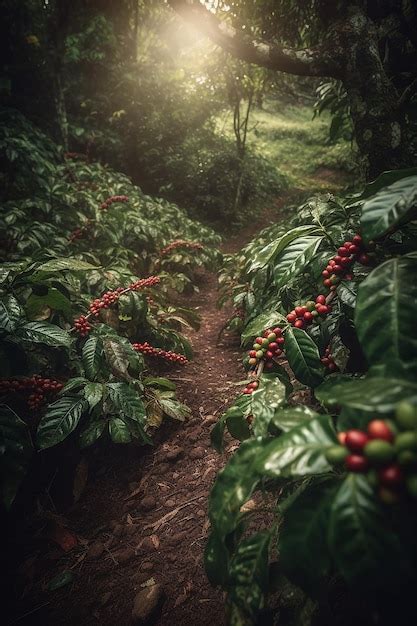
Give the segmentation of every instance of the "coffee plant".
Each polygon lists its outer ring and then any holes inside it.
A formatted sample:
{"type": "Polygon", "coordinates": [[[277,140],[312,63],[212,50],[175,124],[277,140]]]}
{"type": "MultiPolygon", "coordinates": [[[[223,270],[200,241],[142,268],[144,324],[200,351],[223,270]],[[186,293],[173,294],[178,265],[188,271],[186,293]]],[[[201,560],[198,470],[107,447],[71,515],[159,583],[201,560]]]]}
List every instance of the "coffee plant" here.
{"type": "Polygon", "coordinates": [[[194,288],[199,267],[214,267],[220,257],[215,248],[220,238],[211,230],[190,220],[178,207],[165,201],[148,197],[126,177],[98,163],[61,153],[53,143],[19,114],[9,110],[0,137],[5,196],[0,224],[3,260],[0,277],[0,344],[3,379],[0,383],[2,495],[5,506],[10,508],[37,452],[75,440],[84,448],[107,436],[115,443],[151,443],[151,430],[160,425],[165,416],[183,421],[190,411],[175,397],[175,385],[164,376],[170,366],[183,364],[192,357],[191,346],[181,331],[189,327],[198,328],[199,320],[195,312],[174,304],[176,293],[194,288]]]}
{"type": "Polygon", "coordinates": [[[212,433],[212,444],[221,451],[226,426],[232,436],[243,442],[216,480],[210,499],[211,534],[205,553],[206,570],[211,581],[226,590],[230,624],[252,624],[265,604],[268,591],[273,590],[278,558],[279,572],[321,602],[324,588],[337,578],[366,597],[368,607],[379,614],[395,603],[396,594],[416,585],[417,548],[414,529],[417,519],[417,335],[415,319],[417,296],[417,170],[386,171],[358,196],[342,199],[331,196],[310,199],[298,209],[290,226],[269,226],[237,256],[227,257],[221,275],[221,302],[232,301],[236,312],[227,326],[241,333],[242,345],[250,348],[245,360],[249,378],[243,392],[222,416],[212,433]],[[253,517],[256,526],[256,508],[245,505],[258,490],[265,494],[265,505],[273,516],[270,526],[253,534],[253,517]]]}

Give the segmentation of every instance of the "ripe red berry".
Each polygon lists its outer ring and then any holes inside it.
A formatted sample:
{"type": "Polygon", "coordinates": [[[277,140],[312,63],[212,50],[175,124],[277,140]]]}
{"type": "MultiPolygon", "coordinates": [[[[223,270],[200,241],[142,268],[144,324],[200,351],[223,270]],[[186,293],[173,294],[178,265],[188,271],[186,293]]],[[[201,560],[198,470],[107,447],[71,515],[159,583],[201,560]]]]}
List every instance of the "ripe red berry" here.
{"type": "Polygon", "coordinates": [[[303,318],[305,322],[310,323],[314,318],[311,312],[307,311],[306,311],[303,316],[303,318]]]}
{"type": "Polygon", "coordinates": [[[252,358],[256,358],[256,350],[253,350],[249,351],[249,357],[252,358]]]}
{"type": "Polygon", "coordinates": [[[371,439],[381,439],[390,442],[394,441],[394,434],[387,424],[382,420],[372,420],[368,425],[367,430],[368,434],[371,439]]]}
{"type": "Polygon", "coordinates": [[[343,244],[343,248],[344,247],[349,250],[352,245],[352,242],[351,241],[347,241],[343,244]]]}
{"type": "Polygon", "coordinates": [[[286,318],[289,323],[292,324],[296,321],[297,317],[296,312],[295,314],[295,310],[294,312],[289,313],[286,318]]]}
{"type": "Polygon", "coordinates": [[[355,454],[351,454],[346,457],[345,462],[346,469],[351,472],[363,473],[367,471],[369,466],[368,460],[363,456],[355,454]]]}
{"type": "Polygon", "coordinates": [[[262,345],[263,338],[261,337],[257,337],[254,343],[258,343],[262,345]]]}
{"type": "Polygon", "coordinates": [[[333,260],[334,260],[334,264],[336,265],[340,265],[342,263],[343,257],[342,257],[338,255],[336,256],[335,256],[333,260]]]}
{"type": "Polygon", "coordinates": [[[361,245],[362,241],[362,237],[358,234],[355,234],[352,240],[355,245],[361,245]]]}
{"type": "Polygon", "coordinates": [[[274,355],[270,350],[268,350],[265,355],[267,359],[272,359],[274,355]]]}
{"type": "Polygon", "coordinates": [[[346,432],[346,436],[345,445],[353,452],[362,452],[363,448],[369,441],[368,435],[364,432],[357,429],[352,429],[346,432]]]}
{"type": "Polygon", "coordinates": [[[343,246],[339,248],[338,251],[339,256],[344,257],[350,256],[349,255],[349,250],[345,247],[343,246]]]}
{"type": "Polygon", "coordinates": [[[332,283],[333,284],[331,280],[330,279],[330,278],[323,280],[323,285],[327,287],[331,287],[332,283]]]}
{"type": "Polygon", "coordinates": [[[324,295],[320,295],[316,297],[316,303],[319,304],[324,304],[326,303],[326,299],[324,295]]]}
{"type": "Polygon", "coordinates": [[[345,268],[349,266],[352,262],[352,259],[349,257],[342,257],[341,260],[340,264],[345,268]]]}
{"type": "Polygon", "coordinates": [[[350,254],[355,255],[359,252],[359,247],[353,244],[354,245],[351,245],[349,250],[350,254]]]}
{"type": "Polygon", "coordinates": [[[304,329],[305,327],[305,322],[301,319],[297,319],[294,323],[294,327],[301,329],[304,329]]]}
{"type": "Polygon", "coordinates": [[[395,487],[401,485],[404,479],[403,473],[399,465],[393,464],[382,469],[378,472],[378,476],[381,484],[385,486],[391,487],[395,487]]]}
{"type": "Polygon", "coordinates": [[[334,259],[332,259],[328,262],[328,266],[333,267],[336,263],[334,259]]]}
{"type": "Polygon", "coordinates": [[[279,345],[283,345],[285,342],[285,338],[282,336],[278,337],[277,336],[276,343],[279,345]]]}
{"type": "Polygon", "coordinates": [[[278,343],[276,342],[271,342],[269,345],[269,350],[272,352],[276,351],[276,350],[278,347],[278,343]]]}
{"type": "Polygon", "coordinates": [[[338,274],[344,271],[342,266],[340,265],[337,265],[333,266],[333,272],[336,274],[338,274]]]}
{"type": "Polygon", "coordinates": [[[295,308],[295,312],[297,316],[298,317],[299,317],[303,316],[307,309],[303,306],[298,306],[295,308]]]}
{"type": "Polygon", "coordinates": [[[282,329],[279,327],[277,327],[273,329],[273,331],[277,336],[282,335],[282,329]]]}
{"type": "Polygon", "coordinates": [[[330,273],[327,269],[322,271],[322,276],[325,278],[329,278],[330,274],[330,273]]]}

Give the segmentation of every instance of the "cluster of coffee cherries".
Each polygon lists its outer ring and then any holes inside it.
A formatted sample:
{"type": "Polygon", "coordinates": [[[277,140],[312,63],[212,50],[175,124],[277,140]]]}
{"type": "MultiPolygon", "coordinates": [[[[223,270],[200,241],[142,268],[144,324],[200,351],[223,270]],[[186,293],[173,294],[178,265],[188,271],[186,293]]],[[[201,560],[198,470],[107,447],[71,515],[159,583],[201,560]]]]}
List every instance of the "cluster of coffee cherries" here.
{"type": "Polygon", "coordinates": [[[47,378],[43,378],[38,375],[34,375],[30,378],[8,379],[0,380],[0,395],[4,395],[10,393],[23,392],[32,391],[28,397],[28,405],[30,409],[35,410],[39,408],[44,403],[46,394],[51,393],[57,393],[63,388],[63,384],[55,380],[47,378]]]}
{"type": "Polygon", "coordinates": [[[332,311],[331,306],[326,303],[326,298],[323,294],[316,297],[316,301],[308,301],[304,306],[298,306],[287,315],[286,318],[289,323],[296,328],[303,329],[314,322],[316,317],[326,315],[332,311]]]}
{"type": "Polygon", "coordinates": [[[85,236],[91,228],[94,222],[90,219],[86,221],[84,225],[75,229],[70,235],[68,239],[69,242],[71,243],[77,240],[78,239],[85,237],[85,236]]]}
{"type": "Polygon", "coordinates": [[[247,384],[242,393],[246,395],[249,395],[253,393],[259,386],[259,382],[257,381],[252,381],[247,384]]]}
{"type": "Polygon", "coordinates": [[[178,363],[182,365],[188,363],[188,359],[184,356],[180,354],[170,351],[166,351],[160,348],[156,348],[152,346],[147,342],[142,343],[133,343],[132,345],[133,349],[147,356],[153,357],[157,357],[163,359],[167,361],[178,363]]]}
{"type": "Polygon", "coordinates": [[[273,366],[273,359],[282,355],[282,346],[284,343],[284,338],[280,326],[272,329],[268,329],[264,332],[262,337],[257,337],[251,349],[248,354],[249,357],[248,364],[253,367],[258,365],[263,359],[265,362],[265,367],[270,370],[273,366]]]}
{"type": "Polygon", "coordinates": [[[87,317],[83,315],[82,315],[74,321],[74,327],[78,334],[82,337],[83,337],[87,336],[89,332],[90,332],[92,327],[90,323],[89,322],[87,317]]]}
{"type": "Polygon", "coordinates": [[[99,298],[94,299],[89,306],[89,313],[87,316],[83,315],[74,320],[74,327],[79,334],[84,337],[88,334],[91,329],[91,325],[88,320],[89,316],[98,317],[101,310],[108,308],[119,300],[120,296],[131,291],[138,291],[148,287],[154,286],[160,283],[160,278],[156,276],[151,276],[149,277],[132,282],[127,288],[119,287],[113,291],[108,291],[99,298]]]}
{"type": "Polygon", "coordinates": [[[337,370],[338,369],[334,359],[331,353],[330,347],[327,347],[325,351],[325,352],[324,356],[320,359],[322,363],[326,368],[329,372],[333,372],[337,370]]]}
{"type": "Polygon", "coordinates": [[[111,196],[104,201],[100,206],[100,210],[107,210],[113,203],[124,202],[124,203],[129,202],[129,197],[125,195],[113,195],[115,196],[111,196]]]}
{"type": "Polygon", "coordinates": [[[333,258],[329,260],[328,265],[322,273],[324,286],[330,289],[335,288],[338,283],[343,279],[351,280],[352,276],[349,272],[352,265],[357,261],[363,265],[369,265],[369,256],[363,250],[363,243],[362,238],[359,234],[355,234],[351,241],[346,241],[342,246],[338,248],[337,254],[333,258]]]}
{"type": "Polygon", "coordinates": [[[175,240],[160,251],[160,257],[165,256],[169,254],[174,250],[178,248],[182,248],[189,249],[199,250],[203,249],[203,245],[199,243],[185,240],[175,240]]]}
{"type": "Polygon", "coordinates": [[[372,486],[377,489],[382,502],[391,503],[397,501],[404,488],[413,496],[417,498],[417,406],[403,400],[397,407],[394,419],[375,419],[369,422],[366,430],[353,429],[338,433],[338,438],[341,445],[329,448],[326,453],[327,460],[333,465],[344,464],[346,471],[357,473],[366,473],[368,479],[372,486]]]}

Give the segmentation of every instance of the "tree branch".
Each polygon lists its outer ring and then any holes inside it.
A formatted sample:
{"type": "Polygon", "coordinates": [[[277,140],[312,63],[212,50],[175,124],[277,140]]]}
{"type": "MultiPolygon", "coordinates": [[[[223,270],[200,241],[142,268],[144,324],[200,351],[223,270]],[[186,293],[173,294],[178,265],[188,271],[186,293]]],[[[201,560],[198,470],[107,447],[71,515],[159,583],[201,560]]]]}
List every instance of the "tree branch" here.
{"type": "Polygon", "coordinates": [[[326,50],[323,45],[298,50],[284,47],[276,43],[270,43],[253,39],[245,33],[221,21],[211,12],[202,5],[199,0],[167,0],[172,8],[186,20],[212,39],[217,44],[237,58],[271,69],[297,75],[321,77],[322,76],[340,78],[342,74],[342,69],[334,50],[326,50]]]}

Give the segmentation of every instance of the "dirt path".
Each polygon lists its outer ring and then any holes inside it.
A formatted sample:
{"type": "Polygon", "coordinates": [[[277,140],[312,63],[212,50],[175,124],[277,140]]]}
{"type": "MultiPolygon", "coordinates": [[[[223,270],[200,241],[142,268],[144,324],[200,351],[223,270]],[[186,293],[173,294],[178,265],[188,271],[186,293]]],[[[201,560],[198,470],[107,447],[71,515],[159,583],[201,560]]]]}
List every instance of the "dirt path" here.
{"type": "Polygon", "coordinates": [[[216,306],[217,284],[215,274],[206,274],[202,277],[200,292],[187,300],[187,305],[197,310],[202,318],[201,330],[188,334],[194,346],[195,359],[189,364],[168,374],[177,384],[178,396],[192,409],[192,417],[184,424],[166,423],[157,435],[157,445],[147,450],[109,449],[109,457],[103,459],[103,451],[90,461],[88,485],[78,503],[65,514],[65,523],[78,540],[79,544],[65,555],[62,550],[41,545],[25,565],[28,582],[18,615],[30,614],[18,624],[91,625],[130,625],[134,597],[145,585],[154,582],[162,584],[166,598],[157,626],[223,624],[223,601],[220,593],[211,588],[204,574],[203,552],[208,530],[207,508],[209,491],[216,475],[234,448],[233,442],[221,457],[210,446],[210,431],[217,418],[236,394],[237,388],[233,383],[244,378],[237,338],[226,337],[216,346],[218,335],[228,315],[228,310],[219,311],[216,306]],[[52,592],[46,590],[47,583],[55,576],[66,569],[75,575],[72,583],[52,592]]]}
{"type": "MultiPolygon", "coordinates": [[[[15,623],[21,625],[34,624],[67,626],[74,625],[126,626],[132,623],[132,608],[136,594],[154,582],[162,586],[165,600],[155,626],[199,626],[224,624],[224,605],[221,593],[211,588],[204,573],[203,553],[209,527],[207,514],[208,496],[216,475],[237,445],[231,440],[221,457],[210,446],[210,431],[219,416],[236,395],[238,388],[234,383],[245,378],[238,338],[226,335],[217,343],[219,333],[231,311],[217,309],[217,280],[214,274],[208,273],[201,277],[199,294],[184,298],[183,304],[196,310],[202,318],[201,330],[188,333],[194,349],[194,358],[192,362],[167,374],[177,385],[178,397],[191,408],[191,418],[185,424],[166,422],[157,433],[154,446],[147,449],[122,446],[100,450],[90,459],[88,484],[79,501],[65,515],[64,523],[79,543],[65,554],[41,538],[21,571],[23,593],[17,616],[29,615],[15,623]],[[55,591],[47,591],[48,582],[63,571],[73,572],[73,582],[55,591]]],[[[284,205],[292,200],[298,190],[294,189],[223,246],[225,252],[236,252],[261,229],[279,218],[284,205]]]]}

